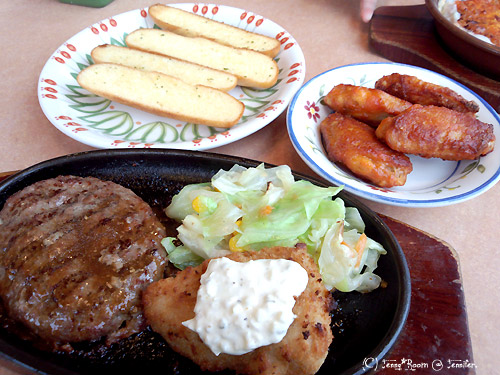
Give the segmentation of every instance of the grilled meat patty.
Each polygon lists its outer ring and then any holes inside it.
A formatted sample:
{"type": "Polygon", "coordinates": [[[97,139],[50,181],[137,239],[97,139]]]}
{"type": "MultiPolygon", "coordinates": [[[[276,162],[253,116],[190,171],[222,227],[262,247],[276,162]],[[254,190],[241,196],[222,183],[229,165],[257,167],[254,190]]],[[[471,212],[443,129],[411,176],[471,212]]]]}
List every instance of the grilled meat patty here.
{"type": "Polygon", "coordinates": [[[104,337],[110,343],[139,331],[145,326],[141,301],[143,288],[162,277],[166,262],[166,255],[160,243],[165,234],[165,230],[148,205],[132,191],[115,183],[90,177],[60,176],[59,177],[38,182],[12,195],[6,202],[0,214],[0,297],[9,316],[13,319],[22,323],[38,336],[53,344],[54,348],[60,348],[67,343],[94,340],[104,337]]]}

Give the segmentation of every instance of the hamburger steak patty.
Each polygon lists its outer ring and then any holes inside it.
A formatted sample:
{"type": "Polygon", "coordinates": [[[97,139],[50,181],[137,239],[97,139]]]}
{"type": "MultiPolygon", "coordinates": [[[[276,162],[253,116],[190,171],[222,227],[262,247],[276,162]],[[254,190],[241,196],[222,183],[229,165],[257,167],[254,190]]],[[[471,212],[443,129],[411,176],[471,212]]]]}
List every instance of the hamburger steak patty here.
{"type": "Polygon", "coordinates": [[[160,243],[166,231],[147,203],[130,190],[117,184],[91,177],[59,176],[59,177],[38,182],[12,195],[6,202],[0,214],[0,297],[9,316],[22,323],[41,338],[49,342],[57,349],[68,343],[106,338],[108,344],[139,331],[145,327],[141,301],[143,289],[152,282],[161,278],[167,261],[165,252],[160,243]]]}

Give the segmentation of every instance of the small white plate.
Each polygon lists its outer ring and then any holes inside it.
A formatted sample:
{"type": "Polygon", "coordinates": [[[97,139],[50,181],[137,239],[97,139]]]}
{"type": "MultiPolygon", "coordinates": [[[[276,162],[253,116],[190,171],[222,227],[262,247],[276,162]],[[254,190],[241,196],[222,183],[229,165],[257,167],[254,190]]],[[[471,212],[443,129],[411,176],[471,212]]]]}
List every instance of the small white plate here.
{"type": "Polygon", "coordinates": [[[363,63],[339,67],[322,73],[308,81],[297,93],[290,104],[287,114],[287,128],[292,143],[301,157],[317,174],[336,185],[344,185],[345,190],[366,199],[392,205],[416,207],[426,207],[450,205],[473,198],[491,188],[500,178],[500,118],[490,105],[472,91],[455,81],[437,73],[418,67],[394,63],[363,63]],[[361,180],[333,163],[328,159],[322,143],[319,128],[320,123],[332,110],[321,103],[324,96],[337,84],[351,84],[373,88],[377,79],[392,73],[412,75],[425,81],[448,87],[469,100],[473,100],[481,107],[477,115],[479,120],[494,125],[494,132],[497,142],[493,152],[477,160],[456,162],[437,159],[427,159],[409,154],[414,170],[409,174],[405,186],[390,188],[380,188],[361,180]]]}
{"type": "Polygon", "coordinates": [[[237,87],[229,93],[245,104],[245,110],[241,121],[230,129],[223,129],[188,123],[154,115],[96,96],[81,88],[75,78],[81,70],[93,63],[90,53],[94,47],[104,44],[125,45],[125,37],[131,32],[139,28],[151,28],[156,27],[146,8],[133,10],[101,21],[81,31],[59,47],[48,60],[41,73],[38,84],[38,96],[42,110],[51,123],[65,134],[85,144],[98,148],[169,148],[195,150],[204,150],[224,145],[241,139],[257,131],[267,125],[282,113],[304,81],[306,67],[303,53],[299,45],[289,33],[276,23],[248,11],[227,6],[208,4],[183,3],[170,5],[216,20],[278,39],[282,45],[281,50],[276,59],[279,69],[278,82],[272,88],[261,90],[237,87]]]}

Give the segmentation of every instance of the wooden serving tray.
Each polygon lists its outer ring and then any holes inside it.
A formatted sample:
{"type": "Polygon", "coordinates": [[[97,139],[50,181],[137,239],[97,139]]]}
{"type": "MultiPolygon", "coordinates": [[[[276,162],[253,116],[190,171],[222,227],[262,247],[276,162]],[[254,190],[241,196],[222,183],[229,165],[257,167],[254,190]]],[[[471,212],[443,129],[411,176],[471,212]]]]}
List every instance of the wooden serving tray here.
{"type": "Polygon", "coordinates": [[[433,18],[425,5],[418,5],[414,6],[390,6],[377,8],[370,23],[369,34],[370,45],[376,52],[392,61],[414,65],[438,72],[455,80],[468,87],[479,95],[493,107],[496,112],[500,112],[500,82],[487,76],[481,74],[464,65],[448,51],[436,32],[433,18]]]}
{"type": "MultiPolygon", "coordinates": [[[[459,264],[456,253],[449,245],[430,235],[384,215],[379,215],[392,231],[404,251],[410,271],[412,292],[410,309],[406,324],[396,343],[384,359],[377,363],[366,358],[367,367],[373,368],[372,373],[390,375],[412,373],[421,375],[441,373],[443,374],[452,373],[456,375],[476,373],[473,358],[459,264]]],[[[0,181],[10,176],[13,172],[0,173],[0,181]]],[[[17,365],[12,364],[14,373],[18,373],[17,365]]],[[[19,373],[26,373],[26,370],[19,367],[19,373]]],[[[4,368],[0,360],[0,374],[4,368]]]]}
{"type": "Polygon", "coordinates": [[[410,271],[412,292],[410,309],[406,324],[398,340],[383,362],[378,364],[377,374],[397,374],[396,366],[401,366],[399,373],[435,374],[437,373],[476,374],[469,332],[461,277],[457,255],[451,247],[439,239],[386,216],[379,215],[392,231],[403,249],[410,271]]]}

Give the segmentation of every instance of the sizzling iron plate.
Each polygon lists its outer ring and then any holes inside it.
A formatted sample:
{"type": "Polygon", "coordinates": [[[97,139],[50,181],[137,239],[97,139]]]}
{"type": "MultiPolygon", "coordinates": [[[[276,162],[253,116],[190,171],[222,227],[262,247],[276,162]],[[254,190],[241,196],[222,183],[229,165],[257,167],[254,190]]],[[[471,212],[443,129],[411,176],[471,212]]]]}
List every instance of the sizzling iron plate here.
{"type": "MultiPolygon", "coordinates": [[[[332,314],[334,339],[327,358],[318,374],[361,374],[369,370],[365,366],[367,359],[381,359],[394,344],[406,320],[410,303],[410,275],[403,252],[390,230],[376,214],[346,192],[341,192],[338,196],[344,200],[347,206],[357,206],[366,225],[366,234],[383,245],[389,253],[380,258],[377,272],[387,284],[387,288],[380,288],[368,294],[352,293],[333,293],[339,307],[332,314]]],[[[66,174],[95,177],[116,182],[131,189],[159,212],[168,205],[172,197],[186,184],[208,181],[220,169],[228,170],[235,164],[253,168],[261,163],[257,161],[197,151],[146,149],[117,149],[94,151],[71,155],[43,162],[18,173],[0,184],[0,208],[10,195],[37,181],[66,174]]],[[[117,373],[121,371],[142,373],[181,374],[203,374],[192,362],[170,351],[162,339],[150,331],[143,332],[107,348],[100,344],[83,345],[71,355],[49,353],[36,349],[33,345],[2,329],[0,333],[0,351],[5,356],[43,374],[53,375],[91,373],[117,373]]],[[[300,174],[294,174],[296,178],[308,180],[320,186],[326,186],[323,182],[300,174]]]]}

